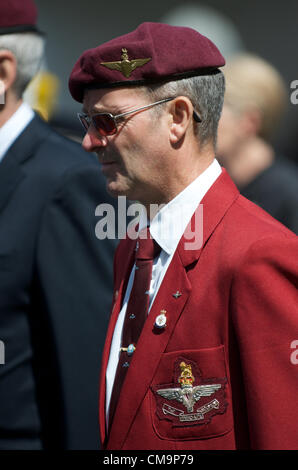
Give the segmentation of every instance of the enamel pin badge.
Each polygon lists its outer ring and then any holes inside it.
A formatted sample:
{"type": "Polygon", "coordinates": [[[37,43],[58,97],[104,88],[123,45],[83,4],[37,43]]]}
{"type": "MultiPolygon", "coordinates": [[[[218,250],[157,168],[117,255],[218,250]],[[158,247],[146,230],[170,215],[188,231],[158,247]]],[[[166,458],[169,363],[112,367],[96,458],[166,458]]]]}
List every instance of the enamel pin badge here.
{"type": "Polygon", "coordinates": [[[156,317],[154,325],[156,328],[161,329],[165,328],[167,326],[166,321],[167,323],[166,310],[161,310],[159,315],[156,317]]]}
{"type": "Polygon", "coordinates": [[[160,419],[167,419],[173,422],[174,426],[180,426],[200,424],[205,424],[209,423],[212,417],[217,414],[221,414],[226,411],[227,403],[225,399],[225,390],[226,378],[213,378],[203,379],[194,362],[180,358],[175,362],[174,371],[174,383],[152,387],[155,395],[157,407],[156,412],[160,419]],[[196,369],[196,374],[192,371],[196,369]]]}

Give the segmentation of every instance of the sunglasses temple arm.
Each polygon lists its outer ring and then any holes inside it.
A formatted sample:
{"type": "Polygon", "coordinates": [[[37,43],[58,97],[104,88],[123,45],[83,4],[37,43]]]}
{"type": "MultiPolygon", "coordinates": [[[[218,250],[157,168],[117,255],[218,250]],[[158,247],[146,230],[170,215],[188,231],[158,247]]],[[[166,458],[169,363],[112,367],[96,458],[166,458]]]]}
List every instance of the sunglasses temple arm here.
{"type": "Polygon", "coordinates": [[[161,100],[157,102],[146,105],[140,108],[135,109],[124,113],[119,114],[114,116],[114,120],[115,119],[121,118],[129,114],[144,110],[154,106],[160,104],[167,102],[174,99],[173,97],[171,98],[169,98],[161,100]]]}

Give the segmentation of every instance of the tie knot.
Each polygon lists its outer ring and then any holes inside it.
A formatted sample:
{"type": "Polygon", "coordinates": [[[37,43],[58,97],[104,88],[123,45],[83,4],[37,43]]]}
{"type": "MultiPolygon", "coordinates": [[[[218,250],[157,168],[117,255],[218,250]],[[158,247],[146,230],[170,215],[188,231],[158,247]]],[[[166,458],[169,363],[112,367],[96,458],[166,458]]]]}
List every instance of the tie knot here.
{"type": "Polygon", "coordinates": [[[161,248],[158,244],[151,236],[149,229],[149,227],[143,229],[139,232],[139,236],[137,241],[136,254],[136,259],[148,260],[152,260],[157,256],[160,254],[161,248]]]}

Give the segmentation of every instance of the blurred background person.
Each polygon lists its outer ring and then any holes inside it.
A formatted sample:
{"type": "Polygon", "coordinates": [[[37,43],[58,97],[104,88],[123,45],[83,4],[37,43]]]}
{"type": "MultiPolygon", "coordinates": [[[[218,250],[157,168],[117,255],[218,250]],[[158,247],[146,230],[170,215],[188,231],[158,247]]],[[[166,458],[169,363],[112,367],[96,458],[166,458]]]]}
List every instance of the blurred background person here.
{"type": "Polygon", "coordinates": [[[5,347],[5,364],[0,364],[0,449],[98,449],[98,379],[102,348],[111,300],[111,283],[112,260],[115,244],[113,240],[98,240],[95,235],[95,208],[102,203],[113,204],[106,192],[100,166],[95,157],[84,152],[79,145],[57,134],[23,100],[23,94],[30,80],[37,74],[43,58],[44,38],[36,26],[37,12],[33,0],[11,0],[0,4],[0,77],[3,94],[0,107],[0,338],[5,347]]]}
{"type": "Polygon", "coordinates": [[[43,63],[39,71],[31,81],[27,87],[23,95],[23,99],[36,111],[41,115],[44,120],[50,121],[55,112],[58,102],[58,98],[60,86],[60,82],[59,78],[48,70],[45,63],[43,63]]]}
{"type": "Polygon", "coordinates": [[[298,170],[295,164],[289,161],[277,152],[272,143],[281,124],[286,110],[288,99],[286,87],[280,75],[273,66],[261,58],[254,55],[245,53],[234,57],[228,62],[224,70],[226,81],[226,89],[224,106],[219,125],[217,153],[221,164],[226,168],[243,195],[260,206],[293,231],[298,233],[298,170]]]}
{"type": "Polygon", "coordinates": [[[227,60],[234,55],[239,53],[245,50],[244,42],[238,29],[230,17],[217,9],[210,6],[204,3],[196,2],[197,3],[190,2],[170,9],[162,16],[160,21],[174,26],[186,26],[192,28],[211,39],[217,46],[225,58],[227,60]]]}

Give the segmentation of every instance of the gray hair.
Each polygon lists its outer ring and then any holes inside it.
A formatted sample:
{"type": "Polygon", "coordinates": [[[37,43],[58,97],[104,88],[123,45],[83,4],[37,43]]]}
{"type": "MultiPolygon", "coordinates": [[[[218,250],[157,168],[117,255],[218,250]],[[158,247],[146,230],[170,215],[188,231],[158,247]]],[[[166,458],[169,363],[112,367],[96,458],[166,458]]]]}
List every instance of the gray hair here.
{"type": "Polygon", "coordinates": [[[42,62],[44,51],[44,41],[43,37],[36,33],[27,32],[25,33],[20,33],[0,35],[0,49],[9,50],[15,56],[17,63],[17,74],[15,82],[12,87],[18,98],[20,98],[31,80],[37,73],[42,62]]]}
{"type": "MultiPolygon", "coordinates": [[[[145,88],[152,99],[157,100],[168,97],[185,96],[191,100],[195,110],[199,115],[202,121],[201,123],[195,123],[195,131],[201,145],[211,141],[216,147],[217,132],[218,124],[222,110],[225,90],[225,81],[223,73],[219,70],[214,73],[209,75],[195,76],[190,78],[186,78],[175,81],[171,81],[161,85],[153,85],[145,88]]],[[[151,110],[157,113],[162,113],[162,107],[156,107],[151,110]]]]}

